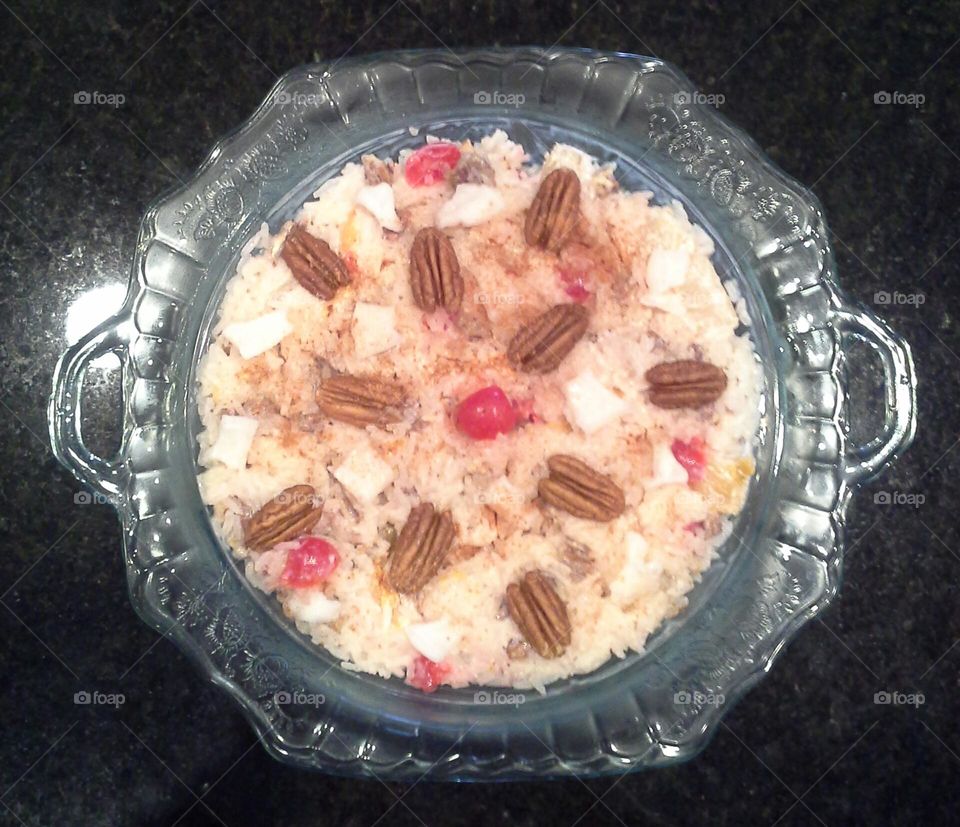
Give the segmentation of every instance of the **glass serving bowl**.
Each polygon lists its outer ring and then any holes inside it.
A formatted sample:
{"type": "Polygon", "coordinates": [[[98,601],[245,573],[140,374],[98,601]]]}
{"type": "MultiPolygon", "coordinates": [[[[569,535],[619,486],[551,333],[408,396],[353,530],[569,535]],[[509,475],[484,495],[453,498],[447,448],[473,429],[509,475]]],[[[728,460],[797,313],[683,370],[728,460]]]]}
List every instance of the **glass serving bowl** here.
{"type": "Polygon", "coordinates": [[[911,440],[915,427],[915,380],[909,348],[883,322],[842,295],[817,198],[776,168],[754,143],[707,105],[680,71],[656,59],[597,51],[522,49],[395,52],[295,69],[281,79],[255,114],[215,147],[196,175],[148,209],[140,228],[129,292],[122,310],[67,351],[57,366],[48,420],[55,454],[81,481],[111,502],[120,513],[130,597],[141,618],[166,635],[239,704],[271,753],[289,763],[344,774],[375,773],[382,778],[480,779],[611,772],[676,763],[702,750],[726,710],[767,671],[782,646],[838,593],[845,512],[853,489],[885,468],[911,440]],[[739,283],[765,375],[755,478],[732,537],[690,596],[689,607],[650,638],[643,653],[612,659],[593,673],[552,684],[544,695],[474,687],[425,695],[401,682],[348,671],[293,628],[273,599],[251,587],[214,533],[197,486],[195,376],[224,288],[247,242],[265,221],[276,230],[324,180],[367,151],[387,156],[422,143],[425,132],[452,140],[481,137],[499,127],[536,157],[559,140],[616,163],[623,188],[651,190],[659,204],[676,198],[714,240],[719,274],[739,283]],[[117,456],[100,459],[83,446],[79,400],[86,365],[109,351],[122,356],[123,437],[117,456]],[[880,357],[886,400],[882,433],[865,445],[851,445],[845,433],[845,357],[853,339],[865,340],[880,357]]]}

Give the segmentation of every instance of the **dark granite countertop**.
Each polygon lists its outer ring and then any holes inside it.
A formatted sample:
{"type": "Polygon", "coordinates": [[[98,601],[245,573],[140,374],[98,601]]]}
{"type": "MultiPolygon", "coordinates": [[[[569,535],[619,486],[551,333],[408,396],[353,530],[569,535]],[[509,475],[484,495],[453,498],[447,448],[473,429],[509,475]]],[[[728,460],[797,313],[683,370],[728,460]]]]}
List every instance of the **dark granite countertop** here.
{"type": "MultiPolygon", "coordinates": [[[[0,2],[0,39],[5,57],[0,99],[0,461],[4,467],[0,516],[0,710],[0,825],[340,824],[625,824],[863,824],[944,823],[960,804],[960,720],[957,480],[960,471],[958,375],[960,102],[953,82],[960,67],[960,7],[955,3],[785,1],[744,10],[714,0],[656,3],[500,3],[268,4],[206,0],[70,3],[0,2]],[[285,68],[351,51],[534,42],[653,53],[679,65],[788,172],[814,189],[824,204],[846,290],[880,312],[913,344],[920,381],[918,438],[902,461],[854,499],[842,597],[780,656],[770,675],[733,710],[704,754],[685,766],[620,778],[497,785],[388,784],[300,773],[269,759],[231,702],[201,678],[173,646],[140,623],[127,600],[117,520],[108,507],[75,501],[79,488],[52,458],[46,436],[45,411],[53,364],[64,347],[121,304],[140,217],[147,203],[198,164],[215,140],[246,117],[285,68]],[[74,692],[92,688],[125,696],[118,710],[74,705],[74,692]],[[879,691],[921,694],[922,705],[876,705],[879,691]],[[124,96],[120,105],[76,104],[77,92],[124,96]],[[910,505],[885,505],[874,497],[880,491],[914,495],[910,505]],[[899,103],[875,103],[877,92],[900,92],[899,103]]],[[[84,433],[93,447],[108,450],[118,437],[117,374],[106,364],[90,370],[84,433]]],[[[854,370],[852,395],[875,400],[875,374],[854,370]]]]}

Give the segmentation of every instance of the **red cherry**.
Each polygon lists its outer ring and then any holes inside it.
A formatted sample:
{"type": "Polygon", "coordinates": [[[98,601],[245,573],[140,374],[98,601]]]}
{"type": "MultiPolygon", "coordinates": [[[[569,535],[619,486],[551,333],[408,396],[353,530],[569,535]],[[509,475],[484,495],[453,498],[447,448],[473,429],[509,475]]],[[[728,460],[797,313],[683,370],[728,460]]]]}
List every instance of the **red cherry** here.
{"type": "Polygon", "coordinates": [[[444,180],[446,173],[457,165],[461,154],[458,147],[450,143],[434,143],[422,147],[407,158],[405,165],[405,178],[410,185],[415,187],[428,186],[440,183],[444,180]]]}
{"type": "Polygon", "coordinates": [[[678,439],[673,442],[671,446],[672,453],[678,462],[688,471],[688,484],[692,485],[703,480],[706,468],[706,462],[705,441],[699,437],[693,437],[688,443],[678,439]]]}
{"type": "Polygon", "coordinates": [[[315,537],[303,537],[296,546],[289,551],[280,580],[280,586],[287,588],[303,588],[316,585],[326,580],[338,566],[340,557],[335,547],[325,540],[315,537]]]}
{"type": "Polygon", "coordinates": [[[426,693],[432,693],[442,684],[443,680],[450,671],[449,665],[432,661],[422,655],[415,658],[411,666],[407,671],[406,680],[407,684],[426,693]]]}
{"type": "Polygon", "coordinates": [[[458,430],[475,440],[494,440],[498,434],[511,432],[516,424],[516,413],[509,399],[500,387],[493,385],[476,392],[467,397],[458,405],[455,415],[455,423],[458,430]]]}

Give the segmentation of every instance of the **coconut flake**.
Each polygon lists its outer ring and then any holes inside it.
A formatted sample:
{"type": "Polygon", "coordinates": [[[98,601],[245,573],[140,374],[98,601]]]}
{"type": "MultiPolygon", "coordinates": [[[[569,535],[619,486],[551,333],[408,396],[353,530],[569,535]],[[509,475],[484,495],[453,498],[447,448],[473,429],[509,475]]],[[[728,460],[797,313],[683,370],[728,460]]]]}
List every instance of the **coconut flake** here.
{"type": "Polygon", "coordinates": [[[276,311],[245,322],[236,322],[224,327],[223,334],[237,349],[241,357],[246,360],[262,354],[276,345],[294,329],[288,320],[284,311],[276,311]]]}
{"type": "Polygon", "coordinates": [[[626,531],[625,561],[618,575],[611,584],[611,597],[620,605],[625,605],[642,593],[655,590],[663,570],[662,565],[648,559],[648,543],[640,533],[633,531],[626,531]]]}
{"type": "Polygon", "coordinates": [[[371,357],[391,349],[401,343],[402,338],[396,328],[395,307],[378,305],[365,302],[357,302],[354,309],[352,332],[356,356],[363,359],[371,357]]]}
{"type": "Polygon", "coordinates": [[[356,201],[358,193],[365,185],[365,173],[360,163],[350,163],[345,166],[341,174],[325,182],[314,194],[315,200],[304,205],[303,212],[306,217],[321,225],[341,225],[347,221],[356,201]]]}
{"type": "Polygon", "coordinates": [[[591,156],[585,152],[570,145],[560,143],[555,145],[545,156],[542,170],[544,177],[550,172],[559,168],[568,168],[576,173],[582,184],[587,184],[600,170],[598,162],[591,156]]]}
{"type": "Polygon", "coordinates": [[[597,378],[591,370],[587,369],[564,385],[564,392],[569,410],[576,425],[585,433],[589,435],[622,416],[627,411],[627,402],[605,387],[597,378]]]}
{"type": "Polygon", "coordinates": [[[453,646],[453,638],[447,619],[441,619],[434,621],[410,624],[406,627],[405,632],[412,646],[421,654],[430,660],[438,663],[443,661],[453,646]]]}
{"type": "Polygon", "coordinates": [[[650,255],[645,268],[646,283],[649,293],[660,294],[673,289],[683,284],[685,280],[690,261],[690,252],[684,249],[675,249],[655,248],[650,255]]]}
{"type": "Polygon", "coordinates": [[[645,483],[648,489],[666,485],[679,484],[684,485],[688,484],[689,476],[687,470],[677,460],[668,444],[661,442],[654,444],[653,455],[653,474],[651,479],[645,483]]]}
{"type": "Polygon", "coordinates": [[[438,211],[435,223],[438,228],[445,228],[453,226],[475,226],[492,218],[505,208],[506,203],[501,193],[491,185],[464,183],[459,185],[451,198],[442,205],[438,211]]]}
{"type": "Polygon", "coordinates": [[[340,465],[332,471],[333,475],[347,490],[350,494],[362,503],[372,503],[383,490],[394,479],[394,472],[391,466],[382,460],[369,445],[361,445],[351,451],[340,465]]]}
{"type": "Polygon", "coordinates": [[[206,453],[204,458],[205,462],[219,462],[233,469],[242,469],[246,467],[246,460],[258,426],[258,420],[250,417],[229,415],[223,415],[220,420],[217,440],[206,453]]]}
{"type": "Polygon", "coordinates": [[[248,579],[258,587],[270,592],[279,587],[287,556],[287,552],[277,548],[273,548],[259,554],[259,556],[249,558],[246,572],[248,579]]]}
{"type": "Polygon", "coordinates": [[[295,619],[308,623],[327,623],[336,619],[340,616],[341,605],[338,600],[328,598],[318,589],[305,589],[293,593],[286,601],[286,605],[295,619]]]}
{"type": "Polygon", "coordinates": [[[393,187],[388,182],[382,182],[375,185],[368,185],[360,189],[357,195],[357,204],[370,212],[385,229],[398,233],[402,228],[396,211],[393,187]]]}

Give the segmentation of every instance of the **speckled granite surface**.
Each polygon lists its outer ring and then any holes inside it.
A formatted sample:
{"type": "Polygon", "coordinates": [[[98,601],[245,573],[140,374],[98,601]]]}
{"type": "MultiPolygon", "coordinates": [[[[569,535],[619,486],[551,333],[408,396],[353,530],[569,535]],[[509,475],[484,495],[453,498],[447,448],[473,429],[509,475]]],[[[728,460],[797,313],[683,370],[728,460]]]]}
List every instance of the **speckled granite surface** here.
{"type": "MultiPolygon", "coordinates": [[[[739,12],[720,2],[645,3],[297,4],[189,2],[71,4],[12,0],[0,8],[4,70],[0,75],[0,460],[3,470],[0,516],[0,711],[0,825],[399,824],[826,824],[944,823],[960,802],[960,652],[958,496],[959,245],[960,105],[953,82],[960,67],[958,4],[784,2],[739,12]],[[45,409],[53,364],[63,347],[121,303],[140,214],[149,200],[199,163],[214,140],[249,114],[282,70],[312,59],[403,46],[557,43],[652,53],[677,63],[788,172],[815,189],[825,206],[844,283],[852,295],[873,304],[913,343],[920,380],[920,428],[915,446],[896,467],[854,500],[843,597],[781,656],[769,677],[734,710],[707,751],[690,765],[617,779],[488,786],[399,785],[342,780],[294,772],[268,759],[235,709],[170,645],[138,622],[126,598],[116,517],[105,507],[75,503],[77,487],[52,459],[45,437],[45,409]],[[75,705],[75,691],[122,692],[126,702],[118,709],[75,705]],[[875,692],[922,693],[923,705],[877,705],[875,692]],[[74,104],[76,92],[124,95],[120,106],[74,104]],[[875,503],[879,491],[918,495],[915,507],[875,503]],[[881,91],[925,96],[922,104],[874,102],[881,91]],[[883,293],[915,298],[883,305],[883,293]]],[[[108,365],[91,371],[85,432],[92,445],[106,451],[117,435],[118,384],[108,365]]],[[[866,407],[878,398],[872,371],[854,370],[853,394],[866,407]]]]}

